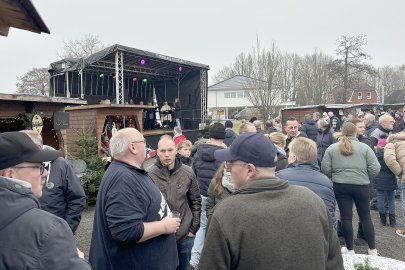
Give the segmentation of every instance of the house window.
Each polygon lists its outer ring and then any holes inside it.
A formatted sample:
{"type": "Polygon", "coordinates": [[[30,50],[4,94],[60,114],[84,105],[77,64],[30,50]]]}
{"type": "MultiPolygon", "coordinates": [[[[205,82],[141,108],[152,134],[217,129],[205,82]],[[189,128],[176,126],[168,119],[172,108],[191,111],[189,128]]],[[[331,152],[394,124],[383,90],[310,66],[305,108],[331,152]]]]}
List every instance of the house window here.
{"type": "Polygon", "coordinates": [[[230,98],[230,92],[225,92],[224,94],[224,98],[230,98]]]}
{"type": "Polygon", "coordinates": [[[237,94],[237,92],[231,92],[231,98],[236,98],[237,94]]]}
{"type": "Polygon", "coordinates": [[[237,98],[244,98],[244,92],[237,92],[237,98]]]}
{"type": "Polygon", "coordinates": [[[362,92],[358,92],[358,98],[359,100],[362,99],[362,92]]]}
{"type": "Polygon", "coordinates": [[[371,99],[372,95],[371,92],[367,92],[367,99],[371,99]]]}

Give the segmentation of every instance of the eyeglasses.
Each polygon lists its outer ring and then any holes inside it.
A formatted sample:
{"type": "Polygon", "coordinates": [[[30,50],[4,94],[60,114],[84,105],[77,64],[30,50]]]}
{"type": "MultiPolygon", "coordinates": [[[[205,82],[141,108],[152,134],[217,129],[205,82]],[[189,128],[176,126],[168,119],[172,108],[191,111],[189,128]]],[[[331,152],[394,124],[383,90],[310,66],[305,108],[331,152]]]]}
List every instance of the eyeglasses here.
{"type": "Polygon", "coordinates": [[[145,140],[134,141],[130,143],[142,143],[146,144],[146,140],[144,139],[145,140]]]}
{"type": "Polygon", "coordinates": [[[40,170],[40,174],[41,176],[44,172],[45,168],[47,164],[43,163],[42,163],[39,165],[23,166],[13,166],[12,168],[20,169],[27,168],[39,169],[40,170]]]}
{"type": "Polygon", "coordinates": [[[225,167],[227,171],[230,171],[231,170],[233,166],[238,165],[245,165],[249,164],[244,162],[242,163],[235,163],[232,161],[226,161],[225,163],[225,167]]]}

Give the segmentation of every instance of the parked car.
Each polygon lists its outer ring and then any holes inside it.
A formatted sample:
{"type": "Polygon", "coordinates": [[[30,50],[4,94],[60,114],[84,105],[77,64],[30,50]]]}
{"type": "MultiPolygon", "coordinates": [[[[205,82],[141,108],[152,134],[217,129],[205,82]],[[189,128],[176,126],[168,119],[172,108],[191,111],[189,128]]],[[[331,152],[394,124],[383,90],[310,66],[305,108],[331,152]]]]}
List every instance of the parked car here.
{"type": "Polygon", "coordinates": [[[234,119],[239,120],[245,119],[246,120],[250,120],[252,117],[256,117],[258,119],[262,119],[262,117],[260,111],[256,108],[246,108],[242,110],[239,113],[235,114],[234,119]]]}

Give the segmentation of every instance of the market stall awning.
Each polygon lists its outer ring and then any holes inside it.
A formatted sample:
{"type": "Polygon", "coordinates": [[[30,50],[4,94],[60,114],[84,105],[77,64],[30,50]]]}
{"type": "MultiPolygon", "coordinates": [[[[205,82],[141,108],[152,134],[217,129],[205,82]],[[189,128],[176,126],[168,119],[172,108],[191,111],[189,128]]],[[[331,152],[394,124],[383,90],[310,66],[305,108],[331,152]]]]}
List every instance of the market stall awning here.
{"type": "Polygon", "coordinates": [[[50,32],[32,3],[30,0],[0,0],[0,35],[4,36],[8,36],[9,28],[12,27],[22,29],[37,33],[50,33],[50,32]]]}

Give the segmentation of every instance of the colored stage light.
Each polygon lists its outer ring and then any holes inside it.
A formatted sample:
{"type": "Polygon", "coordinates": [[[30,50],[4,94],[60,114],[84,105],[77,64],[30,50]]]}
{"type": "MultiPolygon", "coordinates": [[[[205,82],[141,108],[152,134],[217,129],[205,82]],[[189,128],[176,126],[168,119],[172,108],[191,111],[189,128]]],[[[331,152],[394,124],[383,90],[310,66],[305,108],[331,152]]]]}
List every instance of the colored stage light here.
{"type": "Polygon", "coordinates": [[[116,76],[114,75],[112,77],[114,81],[116,78],[116,76]]]}
{"type": "Polygon", "coordinates": [[[145,65],[146,64],[146,60],[145,59],[141,59],[140,62],[141,65],[145,65]]]}
{"type": "Polygon", "coordinates": [[[133,82],[137,81],[139,79],[136,77],[134,77],[132,78],[133,82]]]}
{"type": "Polygon", "coordinates": [[[182,72],[182,67],[180,65],[178,68],[179,73],[180,72],[182,72]]]}
{"type": "Polygon", "coordinates": [[[143,83],[147,83],[147,79],[146,78],[142,80],[143,83]]]}
{"type": "Polygon", "coordinates": [[[104,74],[102,73],[100,74],[99,75],[100,78],[104,78],[104,74]]]}

